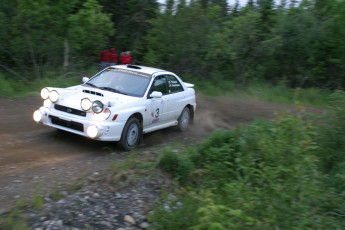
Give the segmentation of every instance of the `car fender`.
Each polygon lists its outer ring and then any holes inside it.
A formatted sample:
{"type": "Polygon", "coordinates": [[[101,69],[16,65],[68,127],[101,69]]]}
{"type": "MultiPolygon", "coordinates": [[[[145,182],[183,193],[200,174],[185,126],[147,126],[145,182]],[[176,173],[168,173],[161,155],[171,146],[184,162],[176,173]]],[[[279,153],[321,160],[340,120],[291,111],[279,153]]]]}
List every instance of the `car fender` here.
{"type": "Polygon", "coordinates": [[[127,121],[132,115],[137,113],[141,115],[142,119],[145,119],[145,111],[147,110],[147,106],[143,105],[139,105],[137,106],[130,107],[119,109],[120,108],[115,108],[113,109],[116,114],[118,114],[117,121],[120,122],[127,122],[127,121]]]}

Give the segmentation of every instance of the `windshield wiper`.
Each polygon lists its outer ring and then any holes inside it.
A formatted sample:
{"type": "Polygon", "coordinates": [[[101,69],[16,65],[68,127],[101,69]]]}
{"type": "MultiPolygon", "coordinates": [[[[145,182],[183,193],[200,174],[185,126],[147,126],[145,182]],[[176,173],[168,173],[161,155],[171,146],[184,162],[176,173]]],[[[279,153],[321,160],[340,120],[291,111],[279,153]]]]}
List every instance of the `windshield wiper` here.
{"type": "Polygon", "coordinates": [[[95,88],[100,88],[95,85],[91,83],[88,82],[84,84],[89,85],[95,88]]]}
{"type": "Polygon", "coordinates": [[[127,95],[127,94],[123,92],[113,88],[109,87],[99,87],[99,89],[105,90],[113,92],[122,94],[127,95]]]}

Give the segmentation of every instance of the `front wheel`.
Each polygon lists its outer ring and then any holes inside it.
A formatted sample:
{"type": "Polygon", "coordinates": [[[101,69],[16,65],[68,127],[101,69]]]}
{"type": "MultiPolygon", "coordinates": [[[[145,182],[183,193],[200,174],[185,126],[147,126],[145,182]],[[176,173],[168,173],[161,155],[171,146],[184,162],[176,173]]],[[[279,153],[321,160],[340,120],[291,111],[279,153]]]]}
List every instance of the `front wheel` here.
{"type": "Polygon", "coordinates": [[[140,140],[141,134],[141,132],[140,123],[138,119],[134,117],[131,117],[127,122],[123,130],[121,137],[120,144],[123,149],[127,151],[129,151],[135,148],[138,144],[140,140]]]}
{"type": "Polygon", "coordinates": [[[178,119],[178,129],[181,131],[186,131],[188,129],[190,122],[191,117],[190,113],[190,109],[187,107],[185,107],[181,113],[178,119]]]}

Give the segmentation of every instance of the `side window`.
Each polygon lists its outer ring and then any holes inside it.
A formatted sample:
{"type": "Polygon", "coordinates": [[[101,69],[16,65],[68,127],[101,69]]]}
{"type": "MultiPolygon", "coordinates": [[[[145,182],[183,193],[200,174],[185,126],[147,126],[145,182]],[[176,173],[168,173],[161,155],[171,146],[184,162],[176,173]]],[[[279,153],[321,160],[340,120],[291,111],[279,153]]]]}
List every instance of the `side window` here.
{"type": "Polygon", "coordinates": [[[167,82],[165,76],[160,76],[156,77],[152,85],[150,93],[151,92],[155,91],[162,92],[163,95],[167,94],[168,90],[167,92],[167,82]]]}
{"type": "Polygon", "coordinates": [[[176,77],[171,75],[167,75],[166,77],[168,82],[168,85],[169,93],[174,93],[183,91],[183,88],[181,84],[176,77]]]}

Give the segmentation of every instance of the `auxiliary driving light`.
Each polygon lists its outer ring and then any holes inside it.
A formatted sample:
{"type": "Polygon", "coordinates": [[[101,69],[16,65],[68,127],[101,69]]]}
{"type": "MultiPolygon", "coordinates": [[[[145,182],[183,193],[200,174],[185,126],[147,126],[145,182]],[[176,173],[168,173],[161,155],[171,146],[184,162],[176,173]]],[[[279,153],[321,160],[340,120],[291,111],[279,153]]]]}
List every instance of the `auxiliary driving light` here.
{"type": "Polygon", "coordinates": [[[99,133],[99,129],[96,127],[98,126],[92,125],[88,127],[86,131],[87,131],[87,135],[91,138],[95,138],[97,137],[99,133]]]}
{"type": "Polygon", "coordinates": [[[49,95],[49,99],[53,102],[57,102],[59,98],[59,95],[57,91],[55,90],[51,90],[53,91],[50,91],[49,95]]]}
{"type": "Polygon", "coordinates": [[[103,106],[102,102],[101,102],[97,100],[98,101],[94,101],[92,105],[92,111],[95,113],[101,113],[103,110],[103,106]]]}
{"type": "Polygon", "coordinates": [[[85,111],[89,110],[91,108],[92,104],[93,103],[89,100],[91,99],[85,98],[84,97],[81,101],[81,108],[85,111]]]}
{"type": "Polygon", "coordinates": [[[42,114],[39,110],[36,110],[33,114],[33,118],[36,123],[37,121],[37,123],[41,121],[43,115],[42,114]]]}
{"type": "Polygon", "coordinates": [[[43,88],[41,91],[41,95],[42,99],[45,99],[43,100],[48,99],[49,95],[49,90],[47,88],[43,88]]]}

